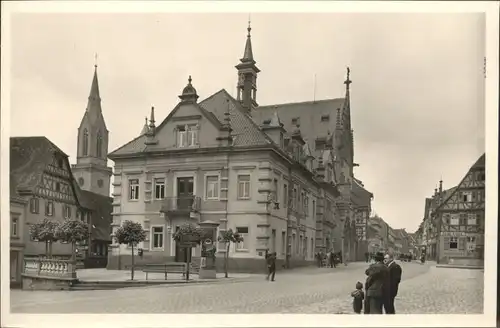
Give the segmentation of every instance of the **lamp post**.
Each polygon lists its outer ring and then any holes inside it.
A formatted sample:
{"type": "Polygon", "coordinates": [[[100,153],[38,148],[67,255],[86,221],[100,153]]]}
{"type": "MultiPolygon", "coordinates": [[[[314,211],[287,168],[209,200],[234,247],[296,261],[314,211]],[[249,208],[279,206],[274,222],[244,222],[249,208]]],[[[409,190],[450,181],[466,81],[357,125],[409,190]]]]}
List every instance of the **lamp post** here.
{"type": "MultiPolygon", "coordinates": [[[[269,205],[273,204],[273,209],[278,210],[280,209],[278,200],[277,199],[277,189],[276,191],[269,193],[266,200],[266,215],[269,220],[270,211],[269,213],[269,205]]],[[[273,246],[273,250],[271,251],[275,252],[276,251],[274,248],[275,245],[271,245],[273,246]]]]}

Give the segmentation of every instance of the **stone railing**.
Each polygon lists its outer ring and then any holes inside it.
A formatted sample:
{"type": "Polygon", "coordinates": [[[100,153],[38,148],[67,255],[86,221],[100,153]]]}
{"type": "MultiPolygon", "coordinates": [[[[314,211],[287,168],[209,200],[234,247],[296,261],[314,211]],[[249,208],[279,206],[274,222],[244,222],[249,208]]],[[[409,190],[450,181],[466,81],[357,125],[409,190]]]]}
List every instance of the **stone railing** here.
{"type": "Polygon", "coordinates": [[[66,260],[46,259],[24,259],[24,274],[32,276],[60,278],[76,278],[76,266],[75,262],[66,260]]]}

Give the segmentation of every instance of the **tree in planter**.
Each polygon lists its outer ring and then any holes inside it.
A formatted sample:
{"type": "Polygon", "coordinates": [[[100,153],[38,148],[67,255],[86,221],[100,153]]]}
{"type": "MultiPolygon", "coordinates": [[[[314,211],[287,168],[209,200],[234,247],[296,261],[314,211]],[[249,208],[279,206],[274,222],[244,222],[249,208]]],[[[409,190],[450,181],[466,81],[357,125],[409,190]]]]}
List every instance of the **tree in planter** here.
{"type": "Polygon", "coordinates": [[[72,253],[71,260],[74,261],[76,260],[75,253],[76,244],[83,241],[87,241],[89,237],[89,228],[88,224],[80,220],[76,219],[65,219],[62,223],[58,225],[56,231],[56,235],[60,241],[70,243],[72,247],[72,253]]]}
{"type": "Polygon", "coordinates": [[[143,229],[142,224],[128,220],[127,220],[115,231],[115,237],[116,241],[120,244],[124,244],[132,246],[132,251],[131,280],[135,279],[134,278],[134,246],[146,239],[146,233],[143,229]]]}
{"type": "Polygon", "coordinates": [[[228,278],[228,263],[230,244],[232,243],[237,244],[235,243],[243,242],[243,238],[239,233],[235,232],[231,229],[225,231],[221,231],[219,238],[218,236],[218,241],[221,242],[225,243],[226,249],[226,251],[224,257],[224,264],[225,278],[228,278]]]}
{"type": "Polygon", "coordinates": [[[179,227],[179,229],[174,233],[172,237],[176,242],[180,242],[184,239],[186,239],[193,242],[197,244],[201,244],[204,234],[204,232],[200,227],[190,223],[186,223],[179,227]]]}
{"type": "Polygon", "coordinates": [[[31,239],[37,241],[41,242],[45,242],[45,255],[48,257],[52,257],[52,244],[58,241],[57,230],[58,226],[58,222],[52,221],[46,218],[41,221],[30,225],[30,235],[31,239]]]}

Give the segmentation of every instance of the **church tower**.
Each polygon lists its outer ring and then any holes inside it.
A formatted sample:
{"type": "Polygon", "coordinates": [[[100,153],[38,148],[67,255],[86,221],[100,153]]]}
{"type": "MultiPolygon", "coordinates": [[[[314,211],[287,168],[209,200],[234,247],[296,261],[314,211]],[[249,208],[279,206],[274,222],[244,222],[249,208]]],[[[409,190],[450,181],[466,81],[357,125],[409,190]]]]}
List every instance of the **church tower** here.
{"type": "Polygon", "coordinates": [[[251,38],[251,28],[250,21],[247,30],[248,31],[246,43],[243,58],[240,59],[240,63],[235,67],[238,71],[237,98],[250,115],[252,109],[258,106],[256,99],[257,86],[256,88],[257,75],[260,71],[255,64],[257,64],[253,57],[251,38]]]}
{"type": "Polygon", "coordinates": [[[112,169],[107,166],[108,144],[109,132],[106,127],[105,121],[102,113],[97,74],[97,65],[95,65],[94,74],[86,110],[78,129],[77,146],[77,159],[76,164],[72,165],[73,174],[81,189],[110,197],[110,180],[112,173],[112,169]]]}

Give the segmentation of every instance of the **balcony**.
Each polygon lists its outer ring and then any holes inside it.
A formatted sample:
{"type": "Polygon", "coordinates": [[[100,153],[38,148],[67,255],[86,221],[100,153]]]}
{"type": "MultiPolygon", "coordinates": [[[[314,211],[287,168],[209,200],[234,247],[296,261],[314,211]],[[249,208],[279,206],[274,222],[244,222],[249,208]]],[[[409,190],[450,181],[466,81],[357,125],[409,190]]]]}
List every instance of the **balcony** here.
{"type": "Polygon", "coordinates": [[[188,214],[192,212],[199,212],[201,207],[201,198],[196,196],[184,196],[182,197],[168,197],[163,200],[160,211],[161,212],[172,215],[173,214],[188,214]]]}

